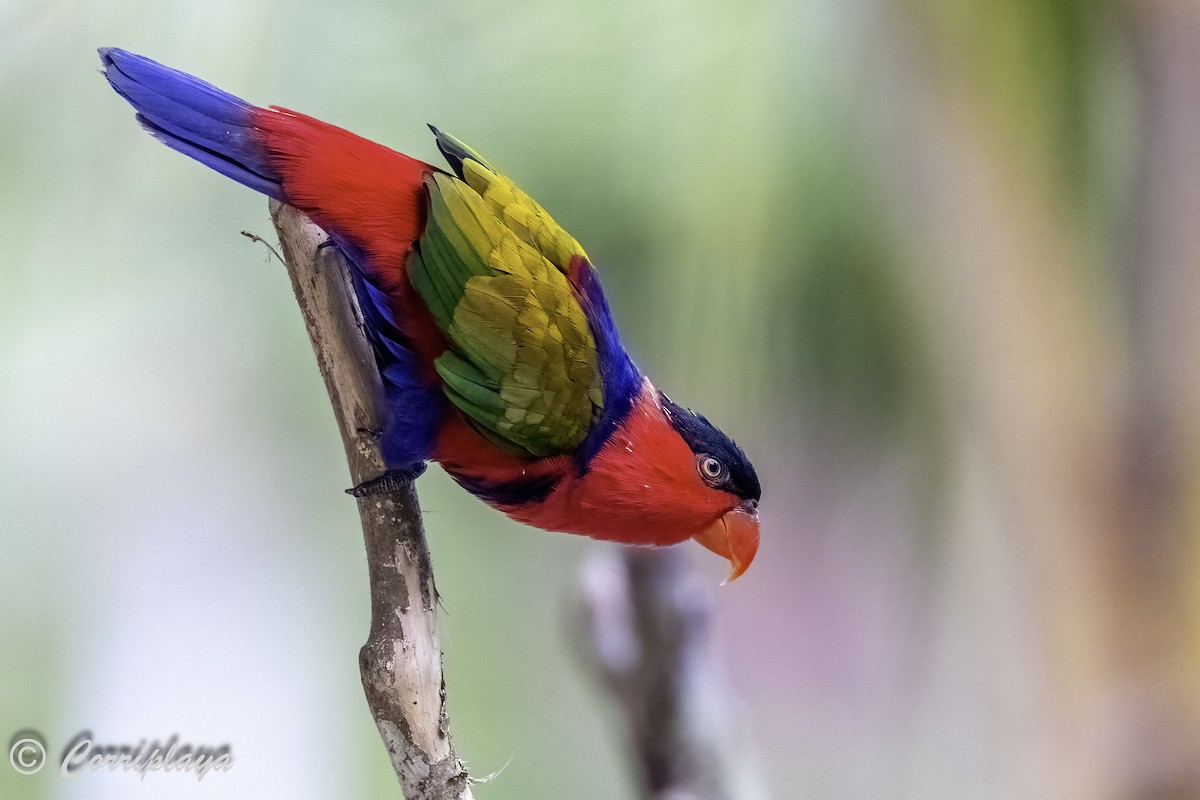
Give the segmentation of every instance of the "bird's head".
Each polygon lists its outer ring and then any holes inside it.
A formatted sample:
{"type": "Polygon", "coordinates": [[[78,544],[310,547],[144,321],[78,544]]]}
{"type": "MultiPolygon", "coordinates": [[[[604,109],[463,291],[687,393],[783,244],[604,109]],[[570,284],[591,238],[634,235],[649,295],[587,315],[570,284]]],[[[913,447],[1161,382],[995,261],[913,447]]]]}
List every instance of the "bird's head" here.
{"type": "Polygon", "coordinates": [[[762,491],[755,470],[736,443],[701,416],[673,402],[646,378],[628,413],[597,454],[588,461],[586,471],[578,485],[562,494],[569,500],[565,514],[546,524],[528,514],[517,517],[543,526],[631,544],[670,545],[691,539],[729,560],[732,568],[727,583],[743,574],[754,558],[759,544],[758,502],[762,491]]]}
{"type": "Polygon", "coordinates": [[[753,561],[759,545],[758,503],[761,497],[761,487],[753,466],[737,444],[703,417],[675,403],[660,392],[660,401],[663,412],[673,428],[687,445],[694,457],[694,472],[689,492],[705,498],[706,505],[715,505],[723,510],[718,518],[691,536],[701,545],[730,561],[731,571],[726,583],[737,579],[753,561]]]}

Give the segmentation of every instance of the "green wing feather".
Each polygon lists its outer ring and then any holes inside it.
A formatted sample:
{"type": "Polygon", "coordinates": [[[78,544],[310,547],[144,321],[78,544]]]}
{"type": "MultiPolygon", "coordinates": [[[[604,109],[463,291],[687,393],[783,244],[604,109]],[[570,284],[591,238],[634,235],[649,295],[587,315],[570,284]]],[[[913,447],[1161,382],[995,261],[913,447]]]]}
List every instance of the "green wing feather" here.
{"type": "Polygon", "coordinates": [[[519,454],[540,458],[574,451],[583,441],[604,404],[596,346],[586,316],[574,296],[566,274],[572,255],[583,255],[582,249],[541,207],[462,144],[438,132],[440,146],[463,179],[436,172],[425,179],[429,197],[429,218],[409,270],[410,278],[452,347],[434,362],[449,400],[489,439],[519,454]]]}

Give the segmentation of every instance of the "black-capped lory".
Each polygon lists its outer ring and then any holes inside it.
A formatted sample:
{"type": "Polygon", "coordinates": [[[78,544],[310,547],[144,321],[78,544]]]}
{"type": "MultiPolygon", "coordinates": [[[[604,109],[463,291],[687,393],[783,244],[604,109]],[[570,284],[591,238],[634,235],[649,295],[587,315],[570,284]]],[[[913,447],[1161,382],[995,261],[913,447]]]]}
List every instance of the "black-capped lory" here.
{"type": "Polygon", "coordinates": [[[388,469],[403,476],[417,475],[427,461],[436,461],[465,489],[516,520],[541,528],[636,545],[672,545],[690,538],[731,561],[731,580],[744,573],[758,550],[760,483],[741,447],[702,417],[673,402],[639,371],[623,347],[592,263],[581,246],[531,198],[464,143],[433,128],[435,140],[450,169],[443,170],[295,111],[255,107],[203,81],[127,51],[108,47],[100,51],[106,80],[135,108],[140,124],[159,141],[244,185],[304,211],[347,257],[385,392],[386,419],[380,446],[388,469]]]}

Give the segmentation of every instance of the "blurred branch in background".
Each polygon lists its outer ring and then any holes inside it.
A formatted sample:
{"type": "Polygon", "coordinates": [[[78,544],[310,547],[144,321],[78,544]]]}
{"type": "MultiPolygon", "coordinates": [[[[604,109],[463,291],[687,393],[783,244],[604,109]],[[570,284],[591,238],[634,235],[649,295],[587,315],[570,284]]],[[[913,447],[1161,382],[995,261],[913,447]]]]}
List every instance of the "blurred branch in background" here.
{"type": "Polygon", "coordinates": [[[987,510],[1019,566],[1012,592],[1029,592],[1028,641],[1042,662],[1019,710],[1035,735],[1018,746],[1025,797],[1134,799],[1200,797],[1200,682],[1197,678],[1197,515],[1200,313],[1200,7],[1184,2],[1130,2],[1120,9],[1064,0],[977,5],[918,0],[898,4],[890,29],[884,95],[894,129],[885,160],[914,293],[948,400],[959,464],[975,466],[988,482],[987,510]],[[1120,80],[1098,80],[1124,46],[1132,49],[1132,99],[1141,109],[1134,143],[1097,141],[1104,116],[1121,107],[1120,80]],[[1113,163],[1135,163],[1133,203],[1104,205],[1102,180],[1130,181],[1107,173],[1113,163]],[[1114,269],[1101,256],[1107,248],[1129,263],[1114,269]],[[1133,289],[1132,308],[1122,304],[1127,282],[1133,289]]]}
{"type": "Polygon", "coordinates": [[[1137,122],[1138,136],[1127,254],[1130,301],[1130,371],[1126,393],[1124,469],[1131,494],[1131,511],[1118,548],[1127,570],[1122,601],[1142,613],[1114,621],[1122,625],[1122,668],[1131,697],[1117,742],[1127,747],[1123,766],[1130,797],[1200,797],[1200,358],[1200,140],[1200,5],[1190,0],[1125,0],[1119,12],[1128,25],[1134,79],[1138,94],[1137,122]]]}
{"type": "Polygon", "coordinates": [[[1200,585],[1199,543],[1196,534],[1200,516],[1200,362],[1195,355],[1200,352],[1200,9],[1195,2],[1139,2],[1128,0],[1121,12],[1129,27],[1133,72],[1139,92],[1137,120],[1139,138],[1128,247],[1131,330],[1131,371],[1127,415],[1129,443],[1128,477],[1135,495],[1135,528],[1129,531],[1124,551],[1141,562],[1141,583],[1168,591],[1166,610],[1177,622],[1171,637],[1189,636],[1194,643],[1188,657],[1193,675],[1200,673],[1195,659],[1200,653],[1200,606],[1196,587],[1200,585]],[[1181,600],[1191,604],[1191,613],[1175,613],[1181,600]],[[1194,555],[1180,561],[1190,548],[1194,555]]]}
{"type": "MultiPolygon", "coordinates": [[[[367,701],[407,800],[472,800],[469,777],[452,746],[445,703],[436,588],[415,491],[411,482],[362,494],[357,499],[366,545],[371,595],[371,631],[360,653],[360,670],[367,701]]],[[[385,473],[374,432],[383,426],[378,404],[382,395],[375,361],[365,337],[347,265],[335,248],[321,247],[328,237],[296,210],[272,200],[271,211],[292,283],[337,418],[354,486],[359,486],[385,473]]]]}
{"type": "Polygon", "coordinates": [[[727,690],[719,677],[710,640],[711,597],[678,548],[651,549],[623,548],[619,555],[609,549],[585,562],[578,612],[581,618],[575,643],[588,668],[593,671],[621,712],[643,796],[648,800],[757,800],[764,795],[757,786],[744,734],[729,716],[727,690]]]}

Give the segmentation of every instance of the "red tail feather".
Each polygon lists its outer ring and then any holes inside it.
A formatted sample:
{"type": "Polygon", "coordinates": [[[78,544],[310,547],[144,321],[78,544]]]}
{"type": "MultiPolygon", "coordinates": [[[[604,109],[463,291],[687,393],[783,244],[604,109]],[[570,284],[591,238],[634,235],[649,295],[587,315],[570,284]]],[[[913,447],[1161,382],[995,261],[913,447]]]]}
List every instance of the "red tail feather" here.
{"type": "Polygon", "coordinates": [[[378,269],[379,287],[390,292],[399,282],[405,257],[419,237],[425,220],[423,179],[434,167],[317,119],[282,108],[256,110],[254,125],[262,133],[272,164],[283,177],[282,190],[289,203],[304,211],[325,229],[335,230],[369,255],[373,272],[378,269]]]}
{"type": "Polygon", "coordinates": [[[423,378],[436,383],[433,361],[446,347],[444,338],[403,273],[408,255],[421,235],[425,222],[425,190],[422,181],[435,167],[332,125],[285,108],[256,109],[254,125],[261,134],[273,167],[282,175],[282,191],[288,203],[307,213],[320,227],[336,232],[365,253],[369,262],[360,265],[375,286],[388,294],[395,319],[418,354],[423,378]]]}

